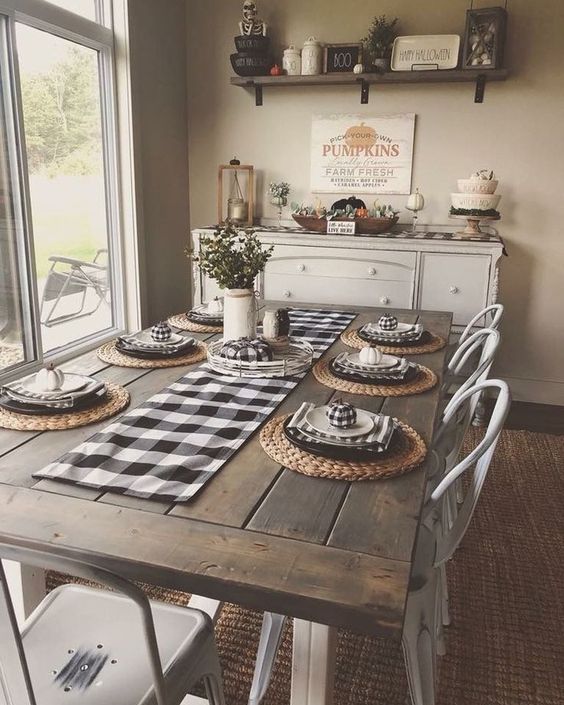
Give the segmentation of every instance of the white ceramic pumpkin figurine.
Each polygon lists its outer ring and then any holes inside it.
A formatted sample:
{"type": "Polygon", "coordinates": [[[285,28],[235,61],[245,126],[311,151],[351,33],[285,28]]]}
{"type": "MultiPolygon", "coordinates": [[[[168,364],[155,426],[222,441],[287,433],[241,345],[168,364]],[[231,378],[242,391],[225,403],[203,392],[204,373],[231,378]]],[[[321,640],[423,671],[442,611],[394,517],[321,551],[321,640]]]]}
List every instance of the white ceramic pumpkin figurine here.
{"type": "Polygon", "coordinates": [[[376,347],[372,346],[365,346],[360,350],[359,355],[359,359],[362,364],[371,365],[376,365],[380,362],[382,358],[382,354],[380,350],[376,347]]]}
{"type": "Polygon", "coordinates": [[[223,314],[224,307],[222,299],[216,296],[216,297],[208,302],[207,307],[207,313],[214,315],[223,314]]]}
{"type": "Polygon", "coordinates": [[[56,367],[51,363],[37,373],[35,378],[37,387],[43,391],[55,391],[61,389],[64,382],[65,376],[62,370],[56,367]]]}

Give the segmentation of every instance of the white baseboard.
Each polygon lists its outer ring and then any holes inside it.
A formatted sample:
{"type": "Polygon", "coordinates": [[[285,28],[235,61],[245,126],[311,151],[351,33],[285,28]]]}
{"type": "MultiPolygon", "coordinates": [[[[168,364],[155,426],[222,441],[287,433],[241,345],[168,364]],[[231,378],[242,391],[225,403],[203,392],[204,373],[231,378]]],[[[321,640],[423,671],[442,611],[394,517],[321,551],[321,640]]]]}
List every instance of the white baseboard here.
{"type": "Polygon", "coordinates": [[[564,406],[564,382],[549,380],[539,380],[509,377],[501,376],[510,386],[512,397],[515,401],[521,401],[564,406]]]}

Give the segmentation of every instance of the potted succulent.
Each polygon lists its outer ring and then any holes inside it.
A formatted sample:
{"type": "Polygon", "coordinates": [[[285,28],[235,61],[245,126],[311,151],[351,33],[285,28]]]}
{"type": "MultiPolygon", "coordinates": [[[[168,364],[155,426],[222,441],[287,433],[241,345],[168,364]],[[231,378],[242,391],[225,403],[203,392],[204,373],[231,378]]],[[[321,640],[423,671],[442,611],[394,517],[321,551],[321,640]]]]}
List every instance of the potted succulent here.
{"type": "Polygon", "coordinates": [[[193,259],[202,271],[211,278],[216,280],[220,288],[224,289],[224,340],[233,340],[245,337],[256,338],[257,308],[254,285],[257,275],[263,271],[273,251],[274,246],[263,246],[254,231],[239,229],[229,221],[217,227],[213,235],[200,237],[200,251],[193,259]]]}
{"type": "Polygon", "coordinates": [[[398,19],[388,20],[386,15],[381,15],[374,18],[366,36],[362,41],[366,55],[370,58],[374,67],[379,71],[383,71],[387,70],[389,63],[389,59],[392,45],[398,33],[397,28],[398,19]]]}

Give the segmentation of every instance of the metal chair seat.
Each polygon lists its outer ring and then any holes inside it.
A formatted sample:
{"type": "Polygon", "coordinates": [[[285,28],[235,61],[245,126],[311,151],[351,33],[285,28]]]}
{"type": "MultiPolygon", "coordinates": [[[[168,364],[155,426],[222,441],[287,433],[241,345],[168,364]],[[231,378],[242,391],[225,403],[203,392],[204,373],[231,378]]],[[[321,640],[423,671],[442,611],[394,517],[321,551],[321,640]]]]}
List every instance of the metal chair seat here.
{"type": "MultiPolygon", "coordinates": [[[[156,701],[144,634],[138,606],[128,598],[110,591],[75,585],[64,585],[51,592],[28,618],[21,633],[34,692],[40,705],[60,705],[78,703],[86,705],[155,705],[156,701]]],[[[219,688],[220,679],[211,621],[207,615],[198,610],[150,601],[163,671],[168,705],[180,704],[193,685],[203,678],[215,679],[215,683],[206,682],[206,688],[219,688]]],[[[222,696],[218,693],[210,702],[222,703],[222,696]]]]}

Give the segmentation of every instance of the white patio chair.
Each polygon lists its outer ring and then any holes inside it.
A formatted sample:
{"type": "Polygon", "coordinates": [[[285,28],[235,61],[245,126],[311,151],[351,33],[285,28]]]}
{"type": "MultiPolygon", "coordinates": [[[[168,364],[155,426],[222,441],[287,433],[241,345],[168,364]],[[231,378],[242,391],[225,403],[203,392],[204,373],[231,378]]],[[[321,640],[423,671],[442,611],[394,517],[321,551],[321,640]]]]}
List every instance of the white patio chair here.
{"type": "Polygon", "coordinates": [[[210,705],[225,705],[220,668],[211,621],[208,616],[198,610],[149,601],[139,588],[118,576],[92,565],[19,545],[11,539],[0,541],[0,557],[67,573],[104,584],[115,592],[76,585],[64,585],[49,593],[28,618],[20,631],[17,624],[5,576],[0,563],[0,701],[13,705],[57,705],[78,703],[89,705],[178,705],[200,679],[204,684],[210,705]]]}
{"type": "MultiPolygon", "coordinates": [[[[448,606],[448,597],[442,577],[445,564],[453,554],[466,532],[481,492],[510,404],[510,395],[508,385],[500,380],[486,380],[465,391],[453,400],[448,411],[448,418],[453,419],[456,413],[472,396],[488,390],[497,390],[498,394],[492,415],[484,438],[476,448],[450,470],[433,491],[426,502],[419,532],[405,615],[402,643],[412,705],[435,705],[436,655],[444,652],[442,641],[442,610],[448,606]],[[452,527],[446,528],[441,524],[442,506],[449,488],[466,472],[472,473],[464,500],[452,527]]],[[[259,705],[267,690],[286,617],[267,613],[264,617],[249,705],[259,705]]]]}

